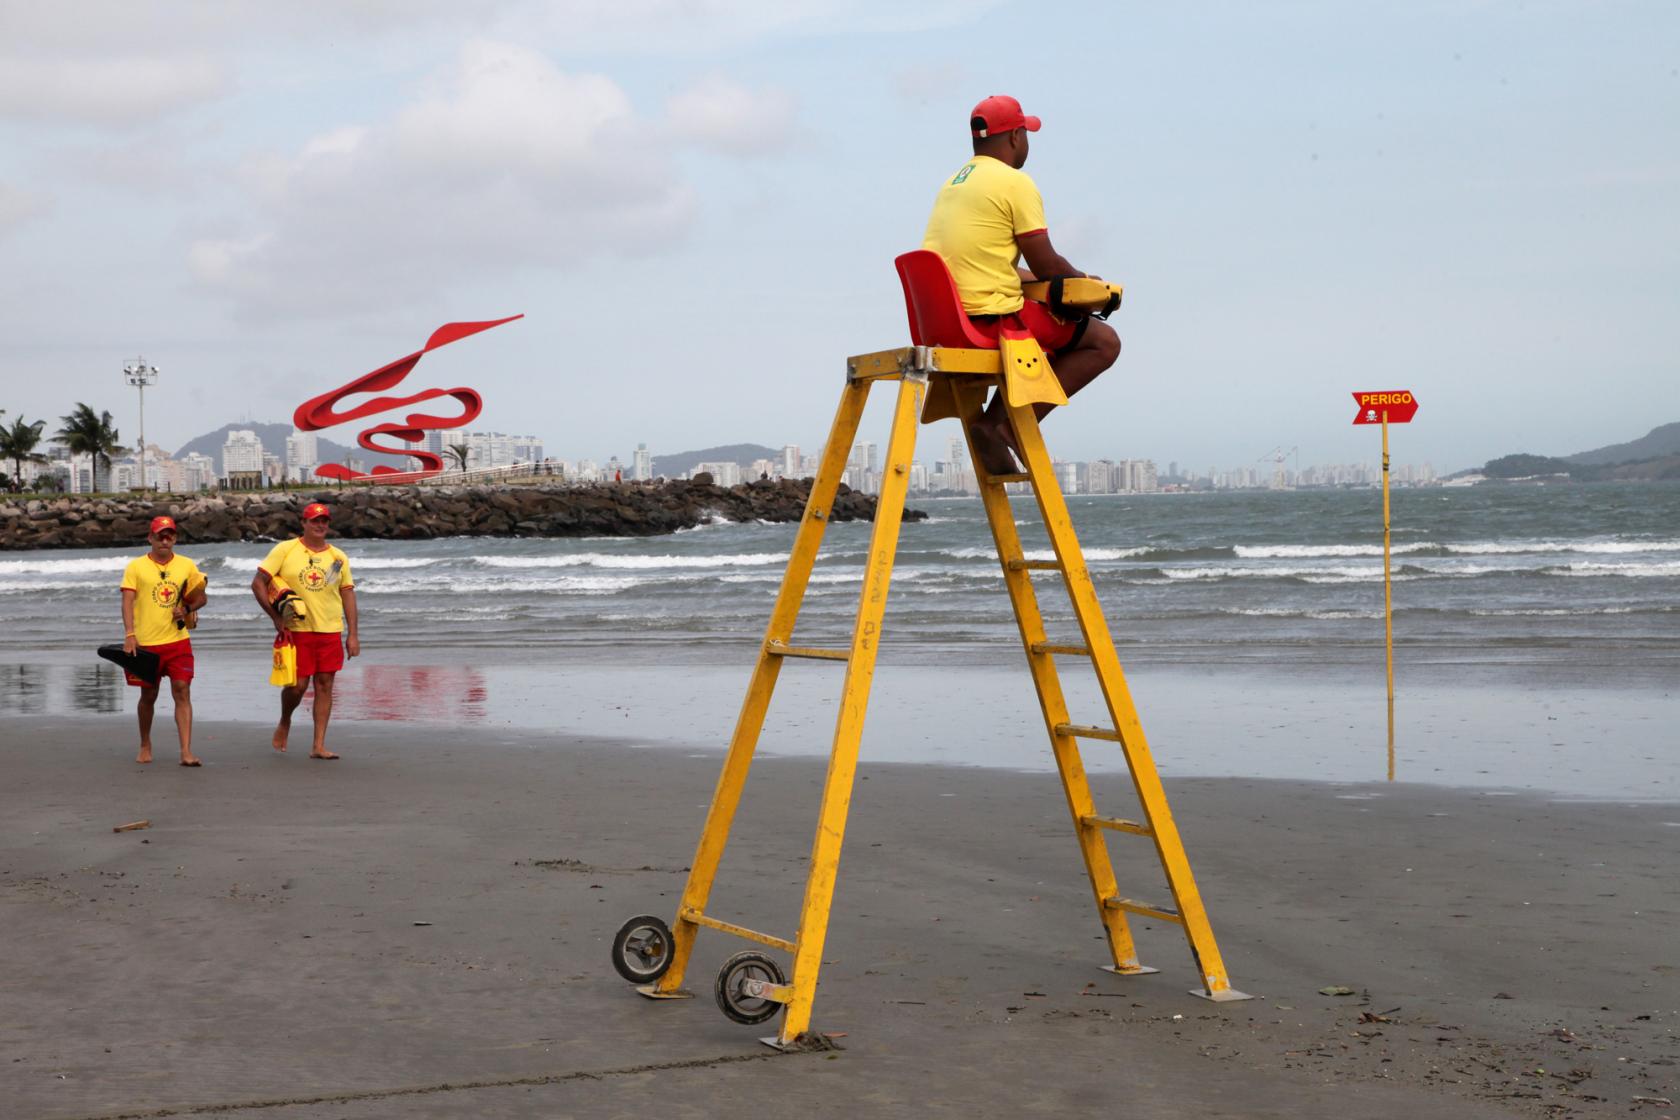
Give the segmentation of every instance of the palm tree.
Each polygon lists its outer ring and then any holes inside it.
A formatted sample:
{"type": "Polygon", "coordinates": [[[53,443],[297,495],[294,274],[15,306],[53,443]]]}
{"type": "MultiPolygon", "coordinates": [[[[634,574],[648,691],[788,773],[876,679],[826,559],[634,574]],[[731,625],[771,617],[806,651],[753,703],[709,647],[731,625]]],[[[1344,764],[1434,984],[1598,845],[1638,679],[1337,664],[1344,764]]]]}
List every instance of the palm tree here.
{"type": "Polygon", "coordinates": [[[88,404],[78,402],[74,412],[61,418],[63,425],[54,436],[73,454],[87,454],[93,457],[95,479],[102,461],[108,475],[112,457],[127,452],[118,443],[119,434],[108,411],[103,411],[96,415],[88,404]]]}
{"type": "Polygon", "coordinates": [[[447,445],[446,450],[449,456],[458,466],[463,473],[467,470],[470,451],[469,445],[463,444],[447,445]]]}
{"type": "Polygon", "coordinates": [[[33,451],[40,441],[45,420],[27,424],[21,416],[10,426],[0,425],[0,459],[10,459],[14,467],[13,477],[21,486],[21,469],[24,462],[42,463],[47,461],[45,456],[33,451]]]}

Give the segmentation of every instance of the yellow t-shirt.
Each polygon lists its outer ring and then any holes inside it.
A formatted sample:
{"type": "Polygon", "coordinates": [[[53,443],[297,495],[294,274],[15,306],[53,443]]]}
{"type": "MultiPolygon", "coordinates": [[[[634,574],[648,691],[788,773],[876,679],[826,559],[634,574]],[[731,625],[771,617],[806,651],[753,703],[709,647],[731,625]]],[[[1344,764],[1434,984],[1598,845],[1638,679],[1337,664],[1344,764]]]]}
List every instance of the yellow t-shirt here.
{"type": "Polygon", "coordinates": [[[1024,303],[1021,282],[1015,267],[1019,254],[1017,237],[1047,230],[1041,195],[1029,175],[989,156],[976,156],[939,190],[924,237],[923,248],[938,253],[949,267],[968,315],[1007,314],[1020,310],[1024,303]]]}
{"type": "Polygon", "coordinates": [[[301,596],[307,608],[304,624],[294,629],[322,633],[341,633],[345,627],[341,591],[354,587],[349,560],[344,552],[330,544],[322,552],[313,552],[298,538],[278,543],[260,564],[261,569],[273,577],[277,577],[301,596]],[[333,572],[333,564],[340,566],[333,572]]]}
{"type": "Polygon", "coordinates": [[[176,627],[172,611],[189,589],[196,586],[203,577],[193,560],[176,553],[166,565],[160,567],[149,553],[128,562],[124,572],[120,588],[135,593],[134,616],[137,643],[143,646],[165,645],[190,639],[190,632],[176,627]]]}

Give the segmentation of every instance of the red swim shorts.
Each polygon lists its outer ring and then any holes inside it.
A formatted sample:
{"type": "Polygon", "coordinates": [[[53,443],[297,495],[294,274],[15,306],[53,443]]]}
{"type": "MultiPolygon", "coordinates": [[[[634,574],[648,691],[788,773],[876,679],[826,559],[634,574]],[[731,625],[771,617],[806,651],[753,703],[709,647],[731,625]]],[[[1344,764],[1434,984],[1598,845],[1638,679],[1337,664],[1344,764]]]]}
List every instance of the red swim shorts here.
{"type": "Polygon", "coordinates": [[[300,685],[316,673],[335,673],[344,667],[344,654],[341,632],[321,633],[304,631],[290,633],[297,650],[297,675],[300,685]]]}
{"type": "Polygon", "coordinates": [[[195,664],[190,638],[179,641],[160,645],[145,645],[138,647],[158,656],[160,667],[157,682],[147,682],[125,671],[126,684],[138,687],[157,687],[165,676],[182,683],[190,682],[194,676],[195,664]]]}
{"type": "Polygon", "coordinates": [[[1049,355],[1055,355],[1072,347],[1081,339],[1089,319],[1066,322],[1053,315],[1045,304],[1027,299],[1020,311],[1008,315],[971,316],[970,320],[977,331],[988,338],[996,339],[1001,329],[1008,328],[1027,331],[1049,355]]]}

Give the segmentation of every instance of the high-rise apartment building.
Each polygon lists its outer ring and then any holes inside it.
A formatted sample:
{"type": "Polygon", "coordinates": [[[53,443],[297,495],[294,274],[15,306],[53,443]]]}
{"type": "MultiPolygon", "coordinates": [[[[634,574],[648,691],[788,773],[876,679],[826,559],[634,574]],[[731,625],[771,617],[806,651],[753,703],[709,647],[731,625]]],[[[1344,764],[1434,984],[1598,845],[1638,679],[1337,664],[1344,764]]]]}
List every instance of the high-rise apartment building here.
{"type": "Polygon", "coordinates": [[[1093,494],[1110,494],[1116,491],[1115,465],[1111,460],[1099,459],[1086,464],[1085,475],[1085,492],[1093,494]]]}
{"type": "Polygon", "coordinates": [[[286,446],[285,478],[294,481],[307,481],[312,475],[319,462],[318,453],[318,438],[313,432],[295,431],[287,437],[286,446]]]}
{"type": "Polygon", "coordinates": [[[701,473],[711,473],[715,485],[727,488],[738,484],[742,481],[740,464],[731,462],[702,462],[695,465],[689,477],[693,477],[701,473]]]}
{"type": "Polygon", "coordinates": [[[236,472],[261,472],[263,468],[263,445],[254,430],[234,429],[227,434],[223,447],[221,471],[223,477],[227,477],[236,472]]]}
{"type": "Polygon", "coordinates": [[[195,493],[213,487],[217,478],[215,462],[211,457],[201,453],[193,452],[165,464],[162,480],[164,487],[172,492],[195,493]]]}
{"type": "Polygon", "coordinates": [[[509,466],[520,463],[534,463],[542,461],[544,448],[541,440],[533,435],[518,436],[495,432],[461,432],[451,443],[465,444],[468,448],[468,469],[480,469],[509,466]]]}

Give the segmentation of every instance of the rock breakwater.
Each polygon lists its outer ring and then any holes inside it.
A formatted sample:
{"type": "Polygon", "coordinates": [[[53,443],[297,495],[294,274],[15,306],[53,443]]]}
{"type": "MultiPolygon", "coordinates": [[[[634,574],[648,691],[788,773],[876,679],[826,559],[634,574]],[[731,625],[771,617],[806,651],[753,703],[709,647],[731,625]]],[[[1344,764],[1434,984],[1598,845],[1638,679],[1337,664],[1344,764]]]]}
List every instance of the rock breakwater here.
{"type": "MultiPolygon", "coordinates": [[[[167,514],[178,520],[182,545],[218,541],[265,541],[296,535],[300,509],[317,500],[333,508],[333,536],[348,539],[426,539],[455,536],[525,537],[652,536],[722,520],[792,522],[802,518],[809,492],[809,480],[759,481],[722,489],[703,476],[695,480],[573,486],[539,485],[384,487],[92,498],[74,496],[0,500],[0,550],[129,546],[144,540],[151,517],[167,514]]],[[[842,485],[828,519],[836,521],[873,520],[877,499],[842,485]]],[[[925,519],[925,512],[905,510],[905,520],[925,519]]]]}

